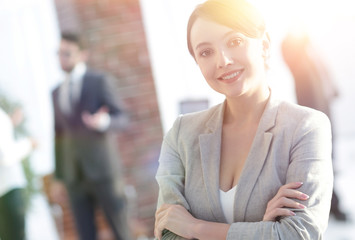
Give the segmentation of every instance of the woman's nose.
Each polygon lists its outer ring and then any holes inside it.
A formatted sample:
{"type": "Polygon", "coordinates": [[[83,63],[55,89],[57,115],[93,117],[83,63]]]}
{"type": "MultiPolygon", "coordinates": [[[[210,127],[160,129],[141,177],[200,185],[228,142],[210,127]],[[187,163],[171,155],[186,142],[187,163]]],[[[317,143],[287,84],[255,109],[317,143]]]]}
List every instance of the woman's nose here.
{"type": "Polygon", "coordinates": [[[233,64],[233,59],[231,55],[228,51],[222,50],[221,50],[218,55],[218,61],[217,59],[218,68],[222,68],[227,66],[233,64]]]}

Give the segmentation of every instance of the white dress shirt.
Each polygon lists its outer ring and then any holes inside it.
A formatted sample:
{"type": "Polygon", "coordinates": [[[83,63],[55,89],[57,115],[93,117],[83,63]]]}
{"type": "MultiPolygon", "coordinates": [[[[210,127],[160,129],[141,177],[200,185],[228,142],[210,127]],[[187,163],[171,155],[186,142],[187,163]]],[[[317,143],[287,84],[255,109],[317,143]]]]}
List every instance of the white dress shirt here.
{"type": "Polygon", "coordinates": [[[31,144],[29,139],[24,139],[16,141],[14,137],[14,129],[11,120],[7,114],[0,108],[0,173],[0,197],[4,195],[9,191],[15,188],[22,188],[26,186],[26,181],[21,163],[25,156],[29,154],[31,150],[31,144]]]}
{"type": "Polygon", "coordinates": [[[59,96],[59,103],[62,111],[67,114],[69,115],[72,113],[73,107],[71,104],[70,99],[70,94],[72,94],[73,100],[77,102],[80,99],[83,79],[87,69],[87,66],[83,63],[78,63],[71,72],[66,74],[65,80],[61,86],[59,96]]]}

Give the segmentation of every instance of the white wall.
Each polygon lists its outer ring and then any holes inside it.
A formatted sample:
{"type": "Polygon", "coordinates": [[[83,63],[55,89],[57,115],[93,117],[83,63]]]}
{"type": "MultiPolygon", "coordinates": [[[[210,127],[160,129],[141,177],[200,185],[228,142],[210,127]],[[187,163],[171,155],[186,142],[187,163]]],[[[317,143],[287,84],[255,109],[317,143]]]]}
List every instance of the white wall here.
{"type": "MultiPolygon", "coordinates": [[[[60,70],[56,54],[59,41],[59,32],[53,0],[0,0],[0,64],[1,68],[0,81],[0,91],[23,106],[26,119],[26,128],[38,142],[39,146],[30,159],[32,168],[39,176],[51,173],[54,169],[53,146],[53,126],[51,98],[50,94],[51,90],[57,83],[60,78],[60,70]]],[[[32,198],[31,207],[26,216],[26,233],[29,240],[59,239],[46,197],[41,192],[32,198]]]]}
{"type": "MultiPolygon", "coordinates": [[[[334,82],[339,91],[339,97],[334,101],[332,106],[333,118],[335,125],[334,132],[338,139],[350,138],[355,139],[355,113],[354,109],[355,95],[354,96],[355,88],[355,32],[352,30],[355,29],[355,1],[339,0],[335,1],[329,0],[301,0],[295,1],[273,0],[266,1],[260,0],[252,0],[263,12],[268,22],[272,34],[276,34],[276,42],[275,44],[277,53],[273,55],[279,55],[278,43],[282,38],[285,33],[288,26],[296,21],[303,21],[307,23],[307,27],[312,38],[317,48],[323,54],[324,60],[328,63],[329,70],[334,77],[334,82]]],[[[284,74],[285,78],[279,76],[284,71],[288,72],[280,57],[281,61],[275,62],[274,66],[278,83],[286,79],[289,88],[292,84],[286,76],[290,74],[284,74]]]]}
{"type": "Polygon", "coordinates": [[[56,84],[56,80],[59,79],[59,68],[56,55],[59,34],[53,0],[1,0],[0,15],[0,64],[1,68],[0,81],[0,90],[13,100],[21,103],[25,112],[27,128],[32,135],[39,143],[38,149],[34,153],[31,158],[31,163],[33,168],[37,174],[44,175],[53,171],[53,146],[52,141],[53,135],[52,110],[50,94],[50,89],[56,84]]]}
{"type": "Polygon", "coordinates": [[[192,57],[189,54],[186,43],[186,29],[188,18],[193,9],[202,0],[181,0],[177,1],[171,0],[141,0],[142,13],[144,21],[152,65],[153,74],[156,85],[164,132],[171,127],[173,122],[179,114],[179,104],[180,100],[208,98],[211,106],[223,100],[221,95],[212,91],[205,81],[192,57]]]}
{"type": "MultiPolygon", "coordinates": [[[[340,0],[335,3],[329,0],[303,0],[295,1],[273,0],[266,1],[260,0],[251,0],[264,13],[272,41],[272,49],[269,76],[269,81],[275,96],[295,103],[295,97],[293,81],[290,73],[283,61],[279,47],[280,42],[285,33],[287,27],[294,19],[299,18],[305,19],[318,46],[330,64],[330,70],[334,73],[335,79],[340,91],[340,95],[333,107],[335,115],[336,131],[338,135],[355,135],[355,114],[352,110],[355,98],[352,93],[355,92],[355,71],[354,64],[355,48],[353,43],[355,39],[355,33],[351,33],[355,26],[355,13],[350,9],[354,9],[352,1],[340,0]]],[[[152,64],[152,68],[157,90],[164,131],[168,131],[179,112],[178,103],[184,99],[209,98],[211,105],[222,101],[223,97],[216,93],[208,87],[188,51],[186,43],[186,28],[189,15],[195,6],[204,0],[141,0],[142,11],[152,64]]]]}

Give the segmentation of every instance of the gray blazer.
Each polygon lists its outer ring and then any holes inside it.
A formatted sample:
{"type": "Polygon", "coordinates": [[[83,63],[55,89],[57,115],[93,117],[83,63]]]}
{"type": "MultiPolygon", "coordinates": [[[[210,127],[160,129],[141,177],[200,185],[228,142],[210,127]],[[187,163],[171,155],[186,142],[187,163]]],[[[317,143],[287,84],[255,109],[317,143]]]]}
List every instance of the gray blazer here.
{"type": "MultiPolygon", "coordinates": [[[[331,157],[331,129],[329,119],[321,112],[304,107],[274,99],[271,96],[264,111],[238,184],[237,190],[234,201],[234,221],[229,230],[227,239],[321,239],[327,226],[333,185],[333,177],[331,157]],[[309,195],[310,199],[301,202],[308,208],[301,210],[296,210],[296,216],[281,218],[278,222],[262,221],[268,202],[274,197],[281,186],[287,183],[298,181],[305,182],[299,190],[309,195]]],[[[204,220],[222,223],[226,222],[219,199],[219,165],[223,116],[225,103],[222,103],[205,111],[179,116],[172,128],[164,138],[156,178],[159,185],[159,192],[158,207],[164,203],[183,205],[194,217],[204,220]]],[[[171,232],[167,232],[163,239],[182,239],[171,232]]]]}

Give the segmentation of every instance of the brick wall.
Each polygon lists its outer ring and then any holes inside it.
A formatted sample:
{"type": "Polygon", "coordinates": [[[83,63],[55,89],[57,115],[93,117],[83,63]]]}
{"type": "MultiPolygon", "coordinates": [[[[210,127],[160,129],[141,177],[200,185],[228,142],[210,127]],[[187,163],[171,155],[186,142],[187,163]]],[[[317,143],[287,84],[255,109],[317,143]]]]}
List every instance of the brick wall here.
{"type": "MultiPolygon", "coordinates": [[[[154,214],[157,196],[157,187],[154,177],[156,171],[159,152],[162,139],[162,129],[153,77],[151,71],[150,63],[140,8],[139,0],[55,0],[56,7],[59,23],[61,30],[78,30],[82,32],[88,42],[90,54],[89,65],[95,68],[109,72],[117,78],[117,92],[132,117],[130,127],[124,132],[119,134],[117,145],[121,152],[126,182],[128,186],[127,191],[129,199],[129,211],[132,225],[137,235],[141,232],[149,236],[153,235],[154,214]]],[[[68,205],[65,201],[51,199],[52,202],[58,202],[64,208],[64,239],[75,239],[75,230],[68,205]]],[[[98,211],[98,216],[101,233],[101,239],[107,239],[107,228],[101,213],[98,211]]]]}

